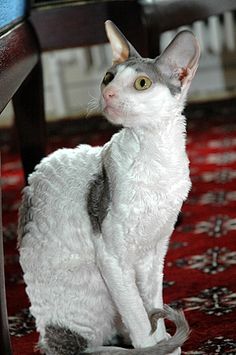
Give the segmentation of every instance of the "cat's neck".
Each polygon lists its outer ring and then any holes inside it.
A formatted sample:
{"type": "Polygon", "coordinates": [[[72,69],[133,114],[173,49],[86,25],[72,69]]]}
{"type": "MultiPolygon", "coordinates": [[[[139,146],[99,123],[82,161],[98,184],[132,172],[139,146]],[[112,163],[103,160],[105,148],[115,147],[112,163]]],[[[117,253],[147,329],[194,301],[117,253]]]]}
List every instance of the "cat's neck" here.
{"type": "Polygon", "coordinates": [[[170,147],[173,149],[173,144],[175,149],[182,148],[183,143],[185,147],[185,133],[186,131],[185,118],[182,114],[177,115],[160,120],[154,125],[150,126],[141,127],[123,128],[128,131],[130,136],[137,140],[139,142],[140,148],[144,149],[157,148],[157,149],[170,147]]]}
{"type": "Polygon", "coordinates": [[[115,165],[120,166],[120,161],[129,170],[135,160],[139,162],[141,166],[149,162],[151,165],[161,161],[169,166],[174,166],[185,159],[186,155],[185,148],[185,117],[181,115],[174,115],[162,120],[158,119],[159,122],[152,126],[138,127],[131,127],[123,128],[118,134],[114,135],[110,142],[105,145],[103,149],[103,160],[114,167],[115,165]]]}
{"type": "Polygon", "coordinates": [[[149,180],[154,182],[158,179],[160,187],[160,179],[163,181],[170,181],[174,184],[175,179],[179,176],[188,176],[188,160],[186,155],[185,140],[185,120],[184,116],[178,116],[159,125],[156,125],[155,129],[147,127],[123,128],[119,133],[114,135],[112,139],[103,147],[102,156],[102,161],[108,173],[109,177],[114,184],[122,181],[126,181],[129,176],[135,176],[141,179],[147,175],[149,180]]]}
{"type": "MultiPolygon", "coordinates": [[[[163,107],[159,108],[153,107],[153,110],[149,110],[149,113],[145,112],[144,116],[146,116],[146,120],[140,120],[140,123],[144,123],[140,126],[137,119],[137,126],[133,125],[129,128],[139,136],[144,136],[148,137],[149,136],[160,136],[164,134],[169,131],[171,127],[175,127],[178,132],[178,127],[182,127],[185,122],[185,118],[182,114],[183,109],[183,105],[179,102],[172,102],[167,105],[163,105],[163,107]]],[[[132,125],[132,119],[127,121],[130,121],[132,125]]]]}

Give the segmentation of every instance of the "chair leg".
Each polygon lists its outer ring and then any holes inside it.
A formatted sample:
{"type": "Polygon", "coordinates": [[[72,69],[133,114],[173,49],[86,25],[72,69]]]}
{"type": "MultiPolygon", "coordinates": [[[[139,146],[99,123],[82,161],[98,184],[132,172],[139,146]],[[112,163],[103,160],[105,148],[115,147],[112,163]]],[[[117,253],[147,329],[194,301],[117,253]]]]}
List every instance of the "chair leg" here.
{"type": "Polygon", "coordinates": [[[145,24],[147,36],[147,40],[148,44],[147,43],[148,49],[148,54],[149,58],[156,58],[159,54],[160,56],[160,34],[158,30],[158,27],[156,26],[151,25],[148,21],[148,20],[144,22],[145,24]]]}
{"type": "Polygon", "coordinates": [[[157,31],[154,31],[150,30],[149,32],[148,41],[149,57],[152,58],[156,58],[159,54],[160,56],[160,36],[157,31]]]}
{"type": "Polygon", "coordinates": [[[3,245],[2,224],[2,220],[1,215],[2,217],[1,200],[1,186],[0,188],[0,353],[6,355],[12,355],[12,354],[9,331],[8,324],[7,308],[6,301],[5,283],[4,268],[4,256],[3,245]]]}
{"type": "Polygon", "coordinates": [[[15,122],[18,133],[21,156],[26,181],[29,174],[33,171],[36,164],[45,156],[46,138],[46,128],[44,106],[43,80],[41,60],[39,61],[15,94],[13,98],[13,103],[15,114],[15,122]]]}

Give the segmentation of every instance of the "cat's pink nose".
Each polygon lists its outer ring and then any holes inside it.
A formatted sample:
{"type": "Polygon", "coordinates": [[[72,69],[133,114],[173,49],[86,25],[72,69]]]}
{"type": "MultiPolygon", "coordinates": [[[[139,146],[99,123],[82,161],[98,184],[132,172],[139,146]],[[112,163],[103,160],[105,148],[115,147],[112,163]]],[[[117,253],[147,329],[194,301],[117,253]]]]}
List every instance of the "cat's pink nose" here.
{"type": "Polygon", "coordinates": [[[115,95],[116,97],[115,90],[111,88],[108,88],[103,91],[103,96],[106,101],[110,101],[115,95]]]}

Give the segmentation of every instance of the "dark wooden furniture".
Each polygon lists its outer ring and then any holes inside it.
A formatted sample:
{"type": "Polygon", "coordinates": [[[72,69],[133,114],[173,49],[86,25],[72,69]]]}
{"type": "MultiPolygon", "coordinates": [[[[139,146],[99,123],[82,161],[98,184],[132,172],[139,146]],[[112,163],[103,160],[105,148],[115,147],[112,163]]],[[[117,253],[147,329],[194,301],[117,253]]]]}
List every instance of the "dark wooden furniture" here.
{"type": "Polygon", "coordinates": [[[117,24],[120,29],[129,36],[130,40],[145,56],[147,48],[146,38],[142,21],[142,6],[135,0],[128,0],[108,1],[91,1],[83,2],[67,1],[67,6],[37,6],[32,8],[30,15],[30,20],[34,27],[38,37],[41,49],[44,51],[57,49],[68,48],[83,46],[88,46],[107,42],[107,39],[104,28],[104,24],[105,20],[110,19],[117,24]]]}
{"type": "Polygon", "coordinates": [[[26,173],[31,172],[37,162],[42,158],[45,153],[44,149],[45,143],[45,127],[43,95],[42,72],[40,57],[40,51],[37,38],[31,24],[27,22],[21,22],[10,28],[0,36],[0,112],[12,98],[15,111],[15,119],[18,133],[23,166],[26,173]]]}
{"type": "MultiPolygon", "coordinates": [[[[0,35],[0,113],[11,98],[13,101],[17,128],[18,130],[20,146],[25,171],[32,171],[33,167],[32,163],[40,160],[44,154],[44,143],[45,139],[44,122],[43,88],[40,55],[40,51],[35,33],[31,25],[27,21],[17,21],[4,28],[0,35]]],[[[11,354],[11,349],[8,331],[4,277],[2,228],[1,227],[0,242],[0,339],[0,353],[6,355],[11,354]]]]}
{"type": "MultiPolygon", "coordinates": [[[[32,171],[35,165],[45,153],[45,127],[42,74],[40,55],[41,51],[91,45],[105,42],[104,21],[109,18],[116,23],[140,52],[145,56],[149,53],[149,57],[154,57],[159,53],[158,40],[158,35],[164,31],[183,25],[189,24],[196,20],[204,19],[212,15],[236,8],[236,0],[170,0],[162,1],[156,4],[138,4],[136,0],[90,1],[86,2],[74,1],[68,1],[64,2],[55,0],[48,1],[32,0],[32,8],[27,19],[22,17],[0,32],[0,113],[12,97],[16,116],[16,124],[18,132],[23,164],[26,176],[32,171]]],[[[2,225],[0,220],[0,355],[7,355],[12,354],[8,329],[3,260],[4,262],[2,232],[2,225]]]]}

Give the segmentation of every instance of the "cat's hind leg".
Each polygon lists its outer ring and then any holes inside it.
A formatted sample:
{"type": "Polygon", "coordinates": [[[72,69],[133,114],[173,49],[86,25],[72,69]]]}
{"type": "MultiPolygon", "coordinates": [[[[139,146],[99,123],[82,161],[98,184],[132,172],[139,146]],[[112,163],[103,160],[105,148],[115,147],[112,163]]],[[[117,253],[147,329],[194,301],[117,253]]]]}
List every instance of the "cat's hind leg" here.
{"type": "Polygon", "coordinates": [[[86,341],[88,347],[101,346],[109,340],[115,332],[114,327],[114,319],[116,312],[112,301],[102,278],[94,262],[77,265],[72,259],[70,263],[67,258],[64,263],[53,265],[43,269],[43,277],[39,279],[39,273],[33,273],[34,270],[27,270],[25,276],[28,282],[27,291],[31,301],[31,312],[36,320],[37,330],[40,334],[39,348],[47,355],[79,355],[79,348],[84,347],[86,341]]]}
{"type": "Polygon", "coordinates": [[[83,351],[87,349],[88,344],[87,340],[75,332],[61,326],[57,325],[48,325],[45,330],[45,334],[44,339],[40,341],[38,345],[38,349],[44,354],[49,355],[80,355],[83,351]]]}

